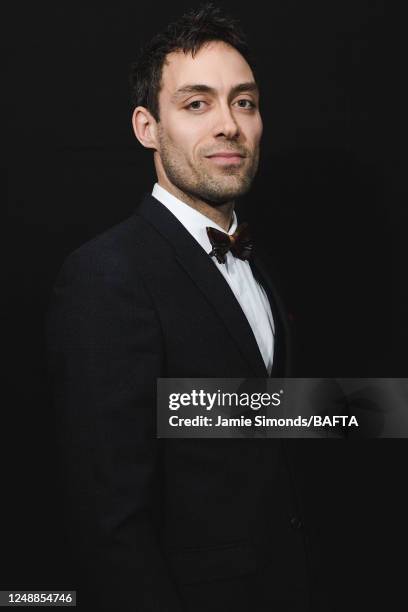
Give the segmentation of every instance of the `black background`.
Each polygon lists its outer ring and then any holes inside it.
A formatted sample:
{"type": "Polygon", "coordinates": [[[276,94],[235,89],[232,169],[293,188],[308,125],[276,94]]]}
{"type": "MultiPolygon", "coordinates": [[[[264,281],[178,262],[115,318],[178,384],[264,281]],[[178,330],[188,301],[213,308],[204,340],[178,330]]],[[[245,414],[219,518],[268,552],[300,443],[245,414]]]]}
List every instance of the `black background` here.
{"type": "MultiPolygon", "coordinates": [[[[400,132],[404,106],[400,96],[391,93],[390,82],[403,80],[404,58],[397,50],[389,62],[384,2],[279,0],[268,6],[258,1],[248,4],[220,3],[243,23],[258,63],[264,130],[260,168],[251,193],[239,203],[238,211],[247,218],[276,261],[287,303],[297,325],[301,376],[408,376],[404,350],[408,339],[405,230],[407,226],[404,142],[400,132]]],[[[130,215],[144,192],[151,191],[155,178],[151,152],[143,150],[132,134],[127,70],[140,45],[192,4],[174,1],[169,7],[131,2],[21,3],[10,9],[6,33],[9,64],[5,115],[11,132],[7,147],[9,219],[3,238],[7,248],[5,260],[9,275],[10,319],[6,326],[11,339],[7,350],[9,395],[3,408],[6,451],[3,465],[4,499],[2,515],[2,588],[75,588],[64,565],[64,540],[59,528],[58,485],[54,466],[53,413],[47,386],[44,344],[44,318],[52,284],[65,256],[83,242],[130,215]]],[[[399,602],[392,610],[402,610],[403,568],[396,555],[406,544],[407,505],[404,501],[406,444],[404,440],[361,440],[325,447],[325,477],[316,479],[315,495],[324,510],[334,490],[346,491],[324,519],[339,541],[348,536],[337,563],[339,598],[346,598],[349,583],[358,588],[361,603],[399,602]]],[[[318,448],[314,464],[320,465],[318,448]]]]}

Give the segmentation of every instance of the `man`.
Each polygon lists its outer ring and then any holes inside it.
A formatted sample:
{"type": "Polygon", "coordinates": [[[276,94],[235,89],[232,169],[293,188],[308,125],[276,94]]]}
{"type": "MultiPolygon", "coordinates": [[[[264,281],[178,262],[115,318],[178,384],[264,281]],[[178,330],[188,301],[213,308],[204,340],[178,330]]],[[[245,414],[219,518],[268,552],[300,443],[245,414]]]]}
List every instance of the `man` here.
{"type": "Polygon", "coordinates": [[[290,345],[284,311],[261,258],[251,255],[251,244],[237,224],[234,201],[248,191],[258,167],[262,127],[258,89],[242,33],[236,24],[210,5],[188,13],[159,34],[136,62],[131,76],[134,98],[133,129],[142,146],[152,150],[158,180],[130,218],[79,248],[67,258],[56,282],[47,325],[58,419],[66,512],[75,563],[78,568],[78,608],[128,612],[289,611],[330,610],[327,603],[319,605],[320,595],[313,582],[315,560],[291,472],[291,461],[280,440],[202,439],[163,440],[156,437],[156,383],[158,377],[201,377],[246,378],[289,375],[290,345]],[[219,248],[219,231],[227,235],[228,249],[219,248]]]}

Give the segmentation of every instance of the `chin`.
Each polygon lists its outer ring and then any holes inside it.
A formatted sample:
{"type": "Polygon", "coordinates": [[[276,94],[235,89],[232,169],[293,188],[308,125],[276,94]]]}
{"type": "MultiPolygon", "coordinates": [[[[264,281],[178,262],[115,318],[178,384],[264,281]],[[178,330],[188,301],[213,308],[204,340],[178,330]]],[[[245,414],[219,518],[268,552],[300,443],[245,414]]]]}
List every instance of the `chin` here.
{"type": "Polygon", "coordinates": [[[214,193],[203,195],[203,199],[204,199],[209,203],[215,205],[215,206],[225,204],[232,201],[248,192],[248,189],[245,190],[241,189],[239,190],[233,190],[226,192],[218,193],[214,194],[214,193]]]}

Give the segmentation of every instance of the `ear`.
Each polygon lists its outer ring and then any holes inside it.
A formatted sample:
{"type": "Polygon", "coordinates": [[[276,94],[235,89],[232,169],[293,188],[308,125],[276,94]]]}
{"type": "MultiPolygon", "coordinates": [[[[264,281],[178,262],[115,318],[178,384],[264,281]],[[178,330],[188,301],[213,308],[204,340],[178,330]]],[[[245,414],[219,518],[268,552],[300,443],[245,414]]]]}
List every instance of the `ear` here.
{"type": "Polygon", "coordinates": [[[157,122],[148,110],[144,106],[139,106],[134,109],[132,117],[132,125],[136,137],[145,148],[157,149],[157,143],[156,134],[157,122]]]}

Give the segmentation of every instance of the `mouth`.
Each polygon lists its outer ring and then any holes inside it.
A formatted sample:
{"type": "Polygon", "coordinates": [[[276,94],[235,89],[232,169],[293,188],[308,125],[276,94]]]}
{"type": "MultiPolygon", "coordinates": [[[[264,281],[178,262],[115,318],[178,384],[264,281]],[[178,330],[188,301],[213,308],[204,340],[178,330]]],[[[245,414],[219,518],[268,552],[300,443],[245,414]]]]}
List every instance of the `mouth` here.
{"type": "Polygon", "coordinates": [[[219,165],[224,165],[239,164],[243,162],[244,156],[240,154],[236,153],[226,152],[223,152],[212,155],[206,157],[215,163],[219,165]]]}

